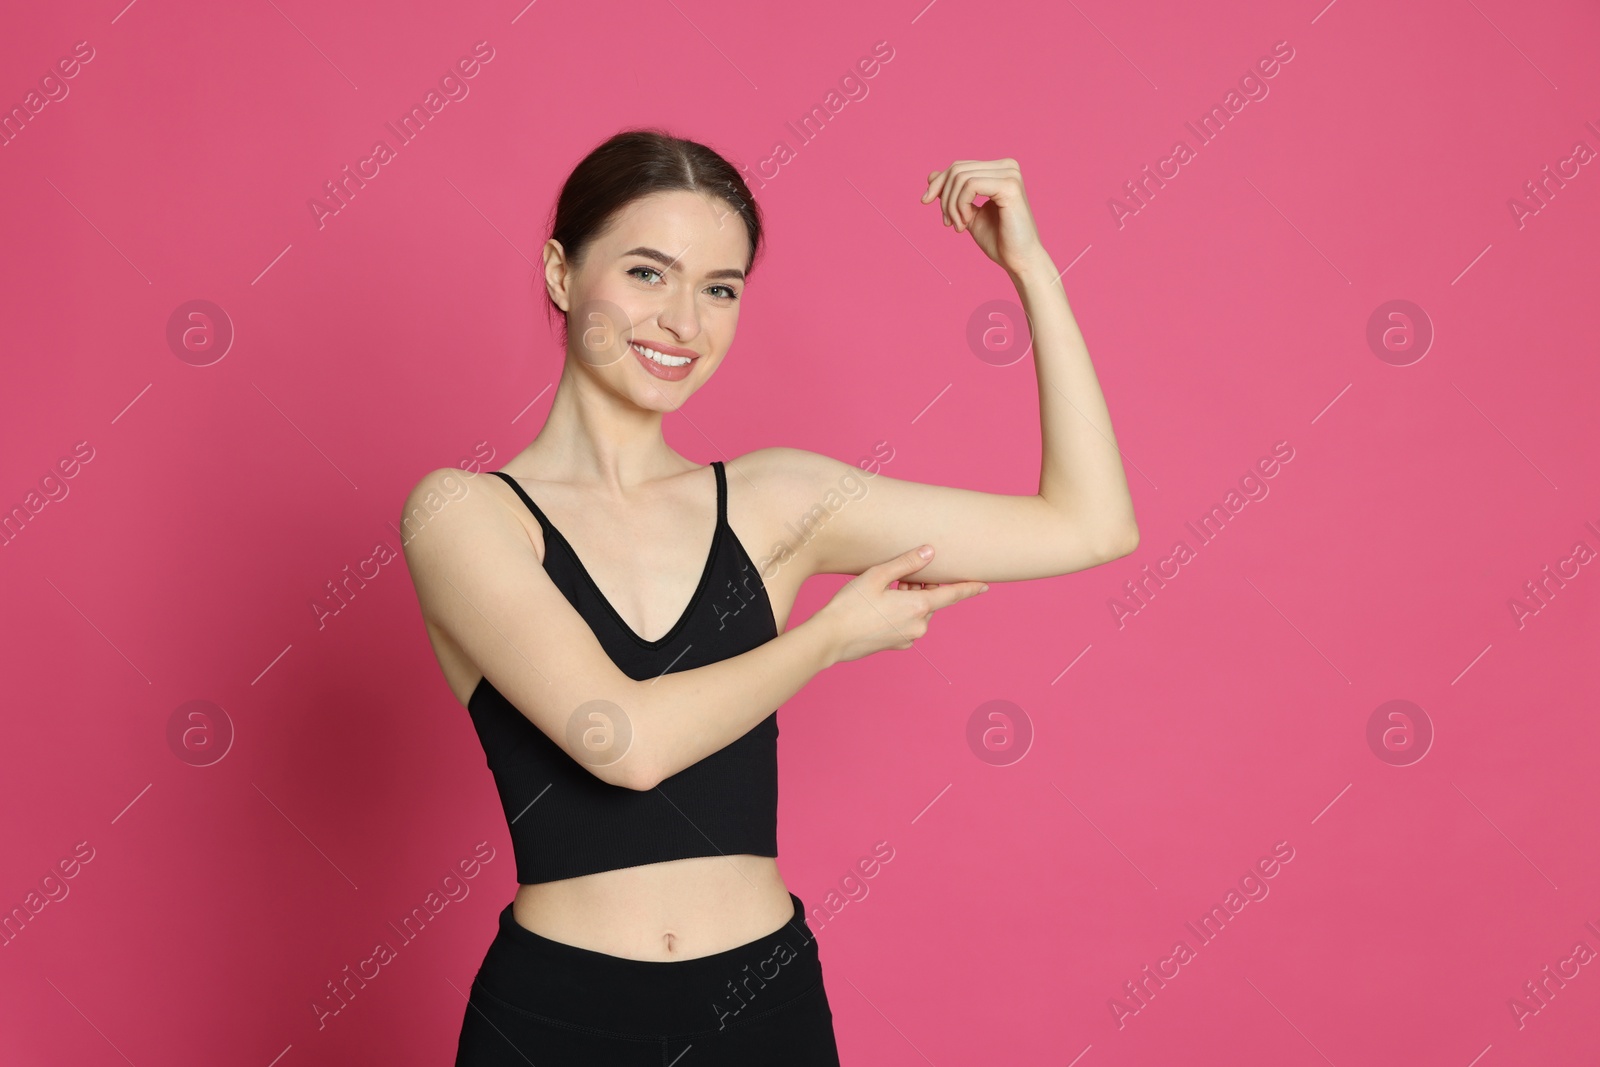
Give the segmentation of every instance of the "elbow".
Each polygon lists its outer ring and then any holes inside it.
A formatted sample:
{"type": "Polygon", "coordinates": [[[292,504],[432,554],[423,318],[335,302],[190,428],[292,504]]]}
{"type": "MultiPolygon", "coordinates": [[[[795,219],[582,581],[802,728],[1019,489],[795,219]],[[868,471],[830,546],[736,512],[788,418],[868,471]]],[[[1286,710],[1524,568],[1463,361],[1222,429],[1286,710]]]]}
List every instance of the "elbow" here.
{"type": "Polygon", "coordinates": [[[1130,523],[1119,535],[1108,542],[1109,547],[1102,553],[1106,562],[1129,555],[1136,549],[1139,543],[1139,532],[1136,524],[1130,523]]]}
{"type": "Polygon", "coordinates": [[[635,791],[647,791],[658,786],[662,778],[638,751],[629,751],[620,758],[604,766],[591,767],[591,772],[608,784],[635,791]]]}
{"type": "Polygon", "coordinates": [[[652,770],[641,772],[636,769],[633,773],[629,774],[621,784],[626,788],[636,791],[646,791],[654,789],[660,784],[661,776],[652,770]]]}
{"type": "Polygon", "coordinates": [[[579,710],[582,720],[577,727],[569,724],[566,736],[575,749],[570,752],[592,775],[609,785],[635,791],[653,790],[664,777],[653,754],[655,746],[643,743],[641,732],[642,720],[647,717],[647,699],[640,684],[634,681],[631,688],[618,689],[611,694],[615,699],[602,698],[585,703],[579,710]]]}

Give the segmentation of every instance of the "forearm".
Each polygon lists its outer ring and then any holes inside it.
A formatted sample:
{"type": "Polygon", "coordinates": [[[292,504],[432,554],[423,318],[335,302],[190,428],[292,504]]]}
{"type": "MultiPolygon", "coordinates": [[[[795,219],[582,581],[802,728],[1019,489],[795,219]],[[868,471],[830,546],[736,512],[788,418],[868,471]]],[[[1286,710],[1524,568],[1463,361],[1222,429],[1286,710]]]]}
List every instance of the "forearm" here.
{"type": "Polygon", "coordinates": [[[1085,344],[1072,313],[1057,268],[1042,247],[1023,267],[1010,273],[1031,328],[1040,405],[1042,449],[1039,495],[1077,524],[1092,523],[1111,543],[1122,543],[1135,525],[1132,503],[1107,407],[1085,344]]]}
{"type": "Polygon", "coordinates": [[[630,747],[623,759],[637,763],[628,776],[635,788],[648,788],[736,741],[797,693],[816,674],[837,660],[831,632],[815,616],[748,652],[699,667],[635,683],[628,713],[633,735],[630,747]]]}

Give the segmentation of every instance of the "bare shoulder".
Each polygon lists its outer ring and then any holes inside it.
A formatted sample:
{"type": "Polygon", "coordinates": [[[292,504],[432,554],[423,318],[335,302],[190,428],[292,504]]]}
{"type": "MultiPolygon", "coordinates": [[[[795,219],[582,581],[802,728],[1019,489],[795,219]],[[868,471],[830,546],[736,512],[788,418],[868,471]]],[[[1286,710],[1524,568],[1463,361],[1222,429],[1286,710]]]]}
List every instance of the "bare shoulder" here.
{"type": "Polygon", "coordinates": [[[726,462],[725,466],[731,485],[730,494],[742,493],[758,498],[762,519],[778,525],[808,508],[831,478],[848,469],[848,465],[816,452],[785,446],[773,446],[753,450],[726,462]]]}
{"type": "Polygon", "coordinates": [[[503,480],[486,473],[474,473],[447,466],[426,472],[406,495],[399,524],[405,553],[412,567],[445,557],[460,548],[508,538],[533,544],[536,549],[541,549],[538,527],[520,516],[520,505],[512,489],[503,480]]]}
{"type": "Polygon", "coordinates": [[[802,497],[811,495],[831,478],[852,469],[849,464],[817,452],[786,446],[771,446],[753,450],[726,462],[727,471],[742,475],[762,487],[762,491],[777,494],[797,494],[802,497]]]}
{"type": "Polygon", "coordinates": [[[777,569],[797,585],[812,574],[822,573],[823,561],[820,538],[831,517],[845,501],[863,496],[870,475],[858,467],[825,454],[787,446],[773,446],[754,450],[726,462],[732,499],[742,494],[755,500],[753,523],[758,531],[757,543],[749,546],[753,558],[764,575],[777,569]]]}

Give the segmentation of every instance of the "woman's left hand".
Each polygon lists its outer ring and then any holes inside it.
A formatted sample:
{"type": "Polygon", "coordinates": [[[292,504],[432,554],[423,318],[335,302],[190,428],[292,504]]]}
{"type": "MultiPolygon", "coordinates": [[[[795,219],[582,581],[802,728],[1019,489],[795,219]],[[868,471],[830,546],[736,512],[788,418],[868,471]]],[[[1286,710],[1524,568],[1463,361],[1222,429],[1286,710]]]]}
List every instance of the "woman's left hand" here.
{"type": "Polygon", "coordinates": [[[1019,167],[1013,158],[986,161],[958,160],[946,170],[930,172],[928,188],[921,198],[925,204],[935,197],[939,198],[946,225],[954,225],[957,232],[968,232],[986,255],[1009,272],[1017,271],[1043,249],[1025,193],[1019,167]],[[974,202],[979,195],[990,198],[978,207],[974,202]]]}

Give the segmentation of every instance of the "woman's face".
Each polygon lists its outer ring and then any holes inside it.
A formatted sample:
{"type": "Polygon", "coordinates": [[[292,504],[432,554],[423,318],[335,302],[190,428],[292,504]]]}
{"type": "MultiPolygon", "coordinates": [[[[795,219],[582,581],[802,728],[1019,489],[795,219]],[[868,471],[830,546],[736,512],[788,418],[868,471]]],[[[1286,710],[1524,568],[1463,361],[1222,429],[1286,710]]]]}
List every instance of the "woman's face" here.
{"type": "Polygon", "coordinates": [[[734,339],[750,244],[744,222],[724,199],[677,190],[635,200],[616,215],[610,228],[587,246],[581,265],[575,270],[552,250],[560,247],[552,241],[546,245],[546,278],[553,297],[568,313],[568,350],[588,373],[642,409],[673,411],[709,379],[734,339]],[[640,351],[640,345],[666,357],[666,366],[640,351]]]}

